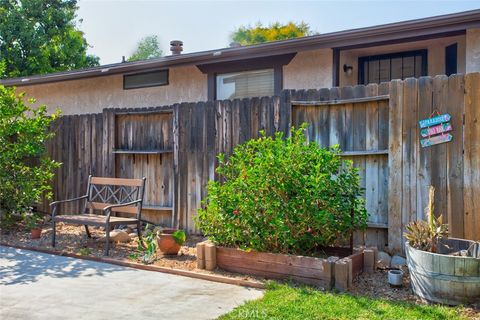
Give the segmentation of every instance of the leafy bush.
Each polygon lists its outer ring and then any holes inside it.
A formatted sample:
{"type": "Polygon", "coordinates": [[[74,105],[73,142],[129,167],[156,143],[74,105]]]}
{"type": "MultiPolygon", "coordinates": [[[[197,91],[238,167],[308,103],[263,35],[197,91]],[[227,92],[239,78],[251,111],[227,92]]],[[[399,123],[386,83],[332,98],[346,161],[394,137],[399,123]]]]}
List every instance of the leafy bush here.
{"type": "Polygon", "coordinates": [[[324,149],[313,143],[308,144],[304,135],[305,125],[298,129],[292,128],[290,137],[285,138],[280,132],[273,137],[268,137],[263,134],[259,139],[251,140],[235,148],[233,153],[228,159],[222,154],[218,156],[219,164],[217,171],[220,181],[210,181],[208,185],[208,195],[203,203],[204,209],[200,210],[195,222],[204,234],[220,245],[280,253],[305,254],[312,254],[320,247],[333,245],[340,239],[348,237],[353,230],[366,227],[367,215],[361,193],[358,174],[351,162],[342,160],[338,147],[324,149]]]}
{"type": "Polygon", "coordinates": [[[20,214],[26,211],[33,204],[41,200],[42,196],[51,197],[51,187],[49,183],[54,175],[54,169],[60,165],[47,156],[45,142],[54,134],[49,131],[50,124],[58,114],[48,115],[44,105],[37,108],[30,106],[35,101],[29,100],[28,105],[24,103],[22,94],[17,95],[14,88],[6,88],[0,85],[0,212],[3,224],[12,221],[12,214],[20,214]]]}

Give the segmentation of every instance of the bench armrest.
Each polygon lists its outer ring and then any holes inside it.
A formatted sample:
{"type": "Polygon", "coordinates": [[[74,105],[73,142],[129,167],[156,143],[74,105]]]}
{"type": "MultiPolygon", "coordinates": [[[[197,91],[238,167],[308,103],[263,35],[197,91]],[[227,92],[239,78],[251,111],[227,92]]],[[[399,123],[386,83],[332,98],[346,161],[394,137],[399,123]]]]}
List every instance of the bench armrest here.
{"type": "Polygon", "coordinates": [[[70,199],[55,201],[49,204],[49,205],[52,209],[52,219],[55,215],[57,210],[57,205],[61,203],[65,203],[70,202],[77,201],[88,198],[88,195],[86,195],[79,197],[70,199]]]}
{"type": "Polygon", "coordinates": [[[107,213],[107,220],[109,220],[111,212],[111,209],[117,207],[130,206],[139,203],[140,203],[143,201],[140,199],[133,201],[127,203],[115,204],[110,205],[103,208],[103,211],[107,213]]]}

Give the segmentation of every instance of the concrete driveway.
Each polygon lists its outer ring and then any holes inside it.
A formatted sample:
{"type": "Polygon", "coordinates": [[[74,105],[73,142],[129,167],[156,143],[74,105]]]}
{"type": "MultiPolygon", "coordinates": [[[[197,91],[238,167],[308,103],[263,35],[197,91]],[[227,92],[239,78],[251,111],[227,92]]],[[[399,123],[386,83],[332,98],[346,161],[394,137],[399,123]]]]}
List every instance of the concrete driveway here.
{"type": "Polygon", "coordinates": [[[245,301],[262,297],[262,291],[260,290],[155,272],[139,270],[107,264],[16,249],[0,246],[0,319],[164,319],[213,319],[231,310],[245,301]]]}

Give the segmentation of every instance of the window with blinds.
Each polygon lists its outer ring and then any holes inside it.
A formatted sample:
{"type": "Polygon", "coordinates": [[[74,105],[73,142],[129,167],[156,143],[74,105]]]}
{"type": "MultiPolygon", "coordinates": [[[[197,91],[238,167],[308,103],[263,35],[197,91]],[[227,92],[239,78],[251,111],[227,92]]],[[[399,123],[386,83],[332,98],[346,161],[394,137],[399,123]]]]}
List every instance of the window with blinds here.
{"type": "Polygon", "coordinates": [[[216,99],[220,100],[229,99],[253,97],[270,96],[274,95],[274,69],[266,69],[264,70],[260,70],[223,74],[217,74],[216,79],[216,99]]]}
{"type": "Polygon", "coordinates": [[[412,51],[390,54],[359,57],[359,84],[377,83],[386,82],[396,79],[404,79],[410,77],[418,77],[427,75],[427,50],[420,50],[416,51],[412,51]]]}

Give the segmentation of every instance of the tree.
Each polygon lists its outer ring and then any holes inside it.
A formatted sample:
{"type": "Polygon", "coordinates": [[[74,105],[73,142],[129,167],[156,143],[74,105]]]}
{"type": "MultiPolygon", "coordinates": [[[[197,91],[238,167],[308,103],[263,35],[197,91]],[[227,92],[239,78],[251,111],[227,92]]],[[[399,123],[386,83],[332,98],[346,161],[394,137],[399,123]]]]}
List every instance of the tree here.
{"type": "Polygon", "coordinates": [[[63,71],[99,65],[99,58],[86,53],[88,45],[83,33],[78,30],[75,22],[77,6],[77,0],[0,0],[0,58],[5,64],[4,72],[0,73],[0,77],[15,77],[49,73],[57,71],[63,71]]]}
{"type": "Polygon", "coordinates": [[[240,43],[242,45],[250,45],[272,41],[290,39],[312,35],[313,33],[310,29],[309,25],[302,21],[299,23],[289,22],[286,24],[282,24],[278,22],[271,24],[267,27],[265,27],[259,22],[254,26],[241,26],[231,34],[231,41],[240,43]]]}
{"type": "Polygon", "coordinates": [[[138,43],[136,49],[132,55],[128,59],[128,61],[134,61],[148,59],[161,57],[163,53],[160,49],[160,45],[159,43],[158,36],[154,35],[150,35],[141,39],[138,43]]]}
{"type": "Polygon", "coordinates": [[[44,195],[48,200],[51,196],[51,189],[50,182],[54,175],[54,171],[60,164],[49,158],[46,152],[46,141],[54,135],[49,129],[52,121],[58,116],[58,112],[48,116],[46,106],[32,107],[33,99],[26,103],[23,94],[16,94],[14,87],[5,87],[0,85],[0,214],[3,227],[12,222],[12,216],[22,214],[36,202],[40,201],[44,195]]]}

